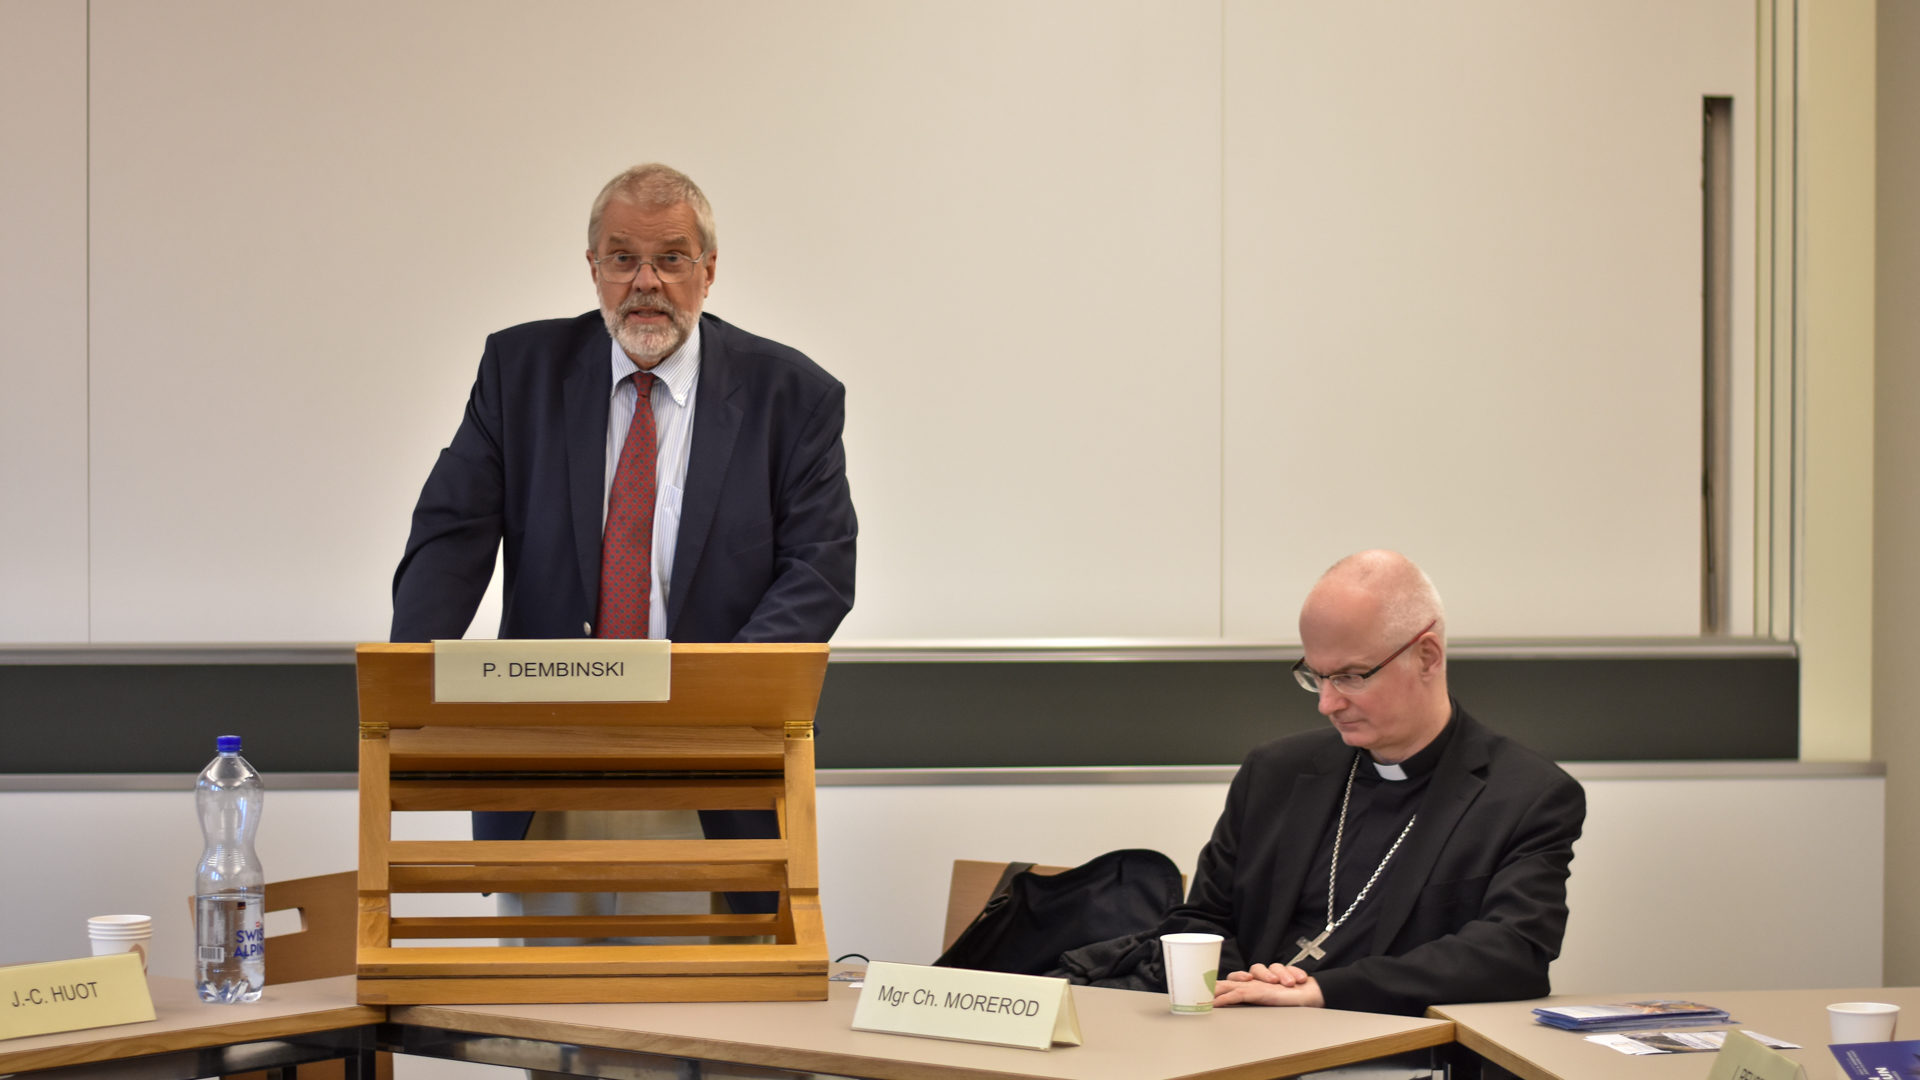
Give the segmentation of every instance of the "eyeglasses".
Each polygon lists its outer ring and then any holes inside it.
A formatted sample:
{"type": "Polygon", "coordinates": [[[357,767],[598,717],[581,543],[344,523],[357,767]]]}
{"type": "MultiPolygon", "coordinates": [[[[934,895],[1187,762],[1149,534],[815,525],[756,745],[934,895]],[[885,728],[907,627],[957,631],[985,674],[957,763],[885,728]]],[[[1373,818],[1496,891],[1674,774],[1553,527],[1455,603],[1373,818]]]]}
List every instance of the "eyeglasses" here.
{"type": "Polygon", "coordinates": [[[643,258],[632,253],[618,252],[593,259],[603,281],[613,284],[626,284],[634,281],[642,265],[651,266],[656,277],[664,284],[673,284],[688,280],[711,252],[703,252],[696,256],[673,252],[643,258]]]}
{"type": "Polygon", "coordinates": [[[1438,624],[1436,618],[1384,660],[1365,672],[1323,675],[1306,666],[1304,657],[1293,665],[1291,671],[1298,684],[1307,691],[1319,694],[1324,683],[1343,695],[1357,694],[1367,689],[1370,679],[1403,653],[1438,624]]]}

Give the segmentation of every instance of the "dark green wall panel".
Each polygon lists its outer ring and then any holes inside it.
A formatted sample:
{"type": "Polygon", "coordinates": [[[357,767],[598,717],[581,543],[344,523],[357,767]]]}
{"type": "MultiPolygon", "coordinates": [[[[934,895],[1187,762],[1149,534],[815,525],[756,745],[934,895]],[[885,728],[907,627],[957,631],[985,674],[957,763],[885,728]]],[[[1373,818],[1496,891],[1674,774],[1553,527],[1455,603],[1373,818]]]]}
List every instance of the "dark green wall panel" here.
{"type": "MultiPolygon", "coordinates": [[[[1325,723],[1288,674],[1288,660],[1008,660],[841,662],[831,664],[818,716],[818,765],[823,768],[1035,767],[1235,764],[1258,742],[1325,723]]],[[[216,734],[241,733],[254,763],[267,772],[347,772],[356,769],[356,704],[351,663],[36,663],[17,659],[0,665],[0,773],[194,773],[210,758],[216,734]]],[[[1455,655],[1448,661],[1455,693],[1480,719],[1561,761],[1599,761],[1794,759],[1798,753],[1798,665],[1792,656],[1487,658],[1455,655]]]]}

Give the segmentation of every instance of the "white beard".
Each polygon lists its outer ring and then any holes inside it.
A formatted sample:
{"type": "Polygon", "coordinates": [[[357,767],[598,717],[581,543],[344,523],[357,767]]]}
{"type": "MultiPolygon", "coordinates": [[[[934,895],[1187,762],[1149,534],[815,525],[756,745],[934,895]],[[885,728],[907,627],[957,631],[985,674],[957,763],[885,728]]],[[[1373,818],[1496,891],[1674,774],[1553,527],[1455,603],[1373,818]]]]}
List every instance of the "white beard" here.
{"type": "Polygon", "coordinates": [[[674,306],[663,297],[655,299],[642,294],[630,297],[616,309],[602,308],[603,318],[610,335],[635,362],[644,366],[651,366],[668,357],[687,340],[698,312],[689,313],[674,306]],[[669,316],[667,325],[627,324],[624,315],[637,310],[658,311],[669,316]]]}

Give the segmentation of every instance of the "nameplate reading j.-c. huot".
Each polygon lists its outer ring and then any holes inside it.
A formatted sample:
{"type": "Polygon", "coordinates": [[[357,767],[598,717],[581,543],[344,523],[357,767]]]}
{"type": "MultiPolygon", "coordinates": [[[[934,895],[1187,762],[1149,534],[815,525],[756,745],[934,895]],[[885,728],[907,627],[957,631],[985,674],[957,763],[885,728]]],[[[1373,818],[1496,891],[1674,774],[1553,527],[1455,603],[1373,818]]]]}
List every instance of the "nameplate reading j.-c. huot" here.
{"type": "Polygon", "coordinates": [[[0,967],[0,1039],[4,1039],[155,1020],[155,1015],[140,955],[135,951],[70,960],[0,967]]]}
{"type": "Polygon", "coordinates": [[[1069,985],[1065,979],[937,967],[876,962],[869,965],[851,1027],[856,1030],[936,1038],[1045,1050],[1054,1044],[1079,1046],[1082,1041],[1069,985]]]}
{"type": "Polygon", "coordinates": [[[434,642],[434,701],[441,702],[656,702],[670,699],[671,642],[659,639],[566,639],[560,640],[442,640],[434,642]]]}

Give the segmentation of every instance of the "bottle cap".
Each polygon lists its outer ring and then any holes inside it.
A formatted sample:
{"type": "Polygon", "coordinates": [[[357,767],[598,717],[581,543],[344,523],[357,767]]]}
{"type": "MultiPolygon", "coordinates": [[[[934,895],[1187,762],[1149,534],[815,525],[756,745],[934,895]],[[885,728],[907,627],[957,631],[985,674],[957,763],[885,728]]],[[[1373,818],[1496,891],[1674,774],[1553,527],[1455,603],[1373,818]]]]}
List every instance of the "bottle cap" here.
{"type": "Polygon", "coordinates": [[[241,737],[236,735],[223,735],[217,737],[217,753],[237,753],[241,751],[241,737]]]}

